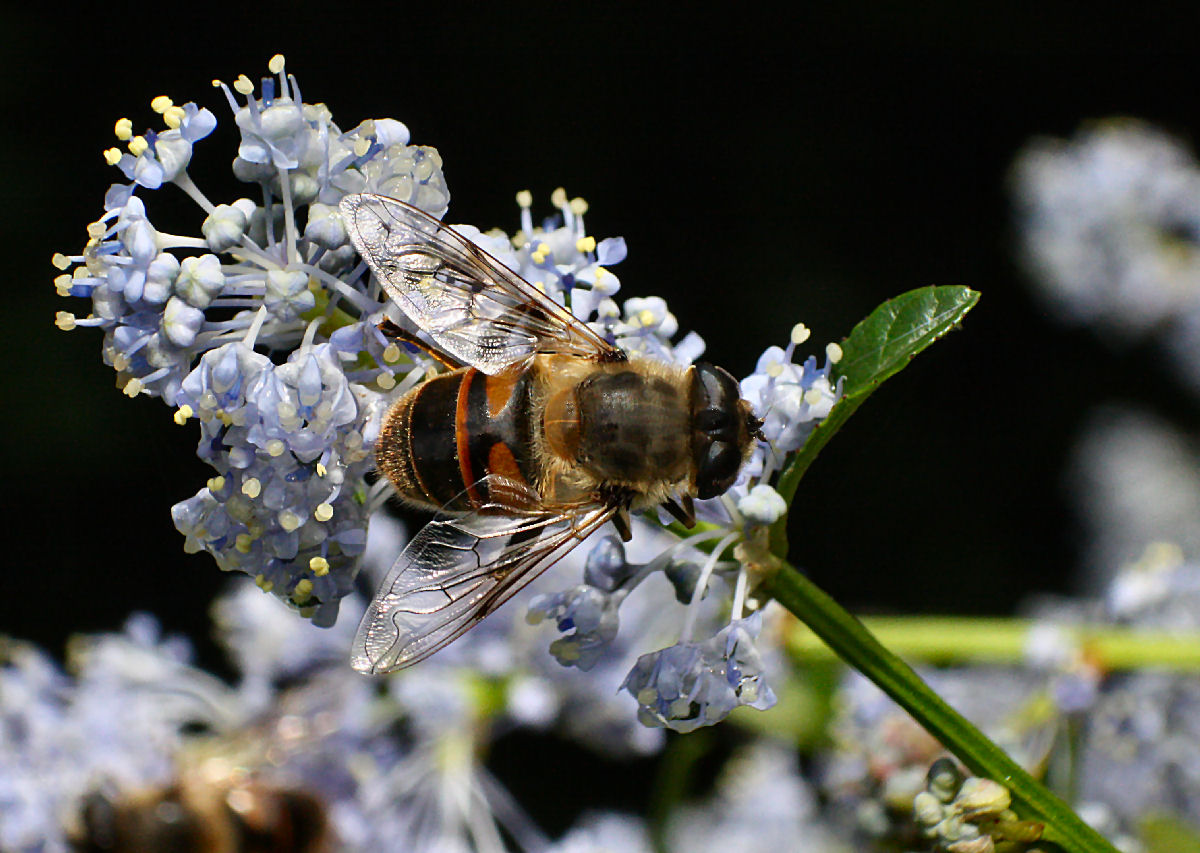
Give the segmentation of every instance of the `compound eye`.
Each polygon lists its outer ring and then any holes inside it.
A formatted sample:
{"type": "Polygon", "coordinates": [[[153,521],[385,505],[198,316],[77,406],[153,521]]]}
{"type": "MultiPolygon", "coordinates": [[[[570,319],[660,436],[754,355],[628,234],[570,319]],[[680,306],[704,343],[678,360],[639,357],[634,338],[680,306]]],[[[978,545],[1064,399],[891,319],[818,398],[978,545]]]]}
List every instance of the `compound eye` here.
{"type": "Polygon", "coordinates": [[[741,464],[741,454],[734,444],[721,441],[714,441],[709,446],[699,467],[697,474],[697,490],[699,499],[707,499],[722,494],[733,484],[741,464]]]}
{"type": "Polygon", "coordinates": [[[699,412],[695,418],[695,426],[702,432],[715,438],[728,440],[731,436],[734,425],[733,419],[729,412],[714,408],[709,408],[699,412]]]}

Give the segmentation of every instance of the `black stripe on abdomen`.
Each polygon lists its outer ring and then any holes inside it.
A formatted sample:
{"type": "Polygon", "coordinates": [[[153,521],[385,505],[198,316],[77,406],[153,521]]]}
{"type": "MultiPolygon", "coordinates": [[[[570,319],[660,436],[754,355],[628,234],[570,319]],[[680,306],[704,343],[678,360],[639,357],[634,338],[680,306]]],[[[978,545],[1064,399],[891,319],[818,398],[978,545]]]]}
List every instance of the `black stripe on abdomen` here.
{"type": "Polygon", "coordinates": [[[445,505],[458,496],[466,486],[463,482],[457,450],[455,422],[458,395],[461,382],[475,371],[456,372],[431,378],[419,387],[412,404],[409,426],[409,450],[413,467],[420,485],[434,504],[445,505]]]}

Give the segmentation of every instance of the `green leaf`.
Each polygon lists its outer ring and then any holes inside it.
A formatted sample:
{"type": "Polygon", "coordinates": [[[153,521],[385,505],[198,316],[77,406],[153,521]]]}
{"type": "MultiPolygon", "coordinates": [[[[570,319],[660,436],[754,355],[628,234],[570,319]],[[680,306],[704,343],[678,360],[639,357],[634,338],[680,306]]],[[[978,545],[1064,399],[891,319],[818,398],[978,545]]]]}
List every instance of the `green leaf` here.
{"type": "Polygon", "coordinates": [[[913,357],[959,324],[964,316],[978,301],[979,293],[962,286],[939,286],[913,290],[882,304],[854,328],[842,344],[843,358],[833,367],[831,379],[844,378],[843,393],[849,398],[867,395],[885,380],[901,370],[913,357]]]}
{"type": "MultiPolygon", "coordinates": [[[[907,292],[881,305],[855,327],[842,344],[842,357],[831,372],[831,381],[842,381],[842,397],[780,474],[775,488],[790,506],[802,477],[823,447],[873,391],[884,381],[904,368],[913,357],[959,324],[965,315],[978,301],[980,293],[963,286],[932,286],[907,292]]],[[[773,525],[771,531],[771,548],[775,554],[786,554],[786,515],[773,525]]]]}

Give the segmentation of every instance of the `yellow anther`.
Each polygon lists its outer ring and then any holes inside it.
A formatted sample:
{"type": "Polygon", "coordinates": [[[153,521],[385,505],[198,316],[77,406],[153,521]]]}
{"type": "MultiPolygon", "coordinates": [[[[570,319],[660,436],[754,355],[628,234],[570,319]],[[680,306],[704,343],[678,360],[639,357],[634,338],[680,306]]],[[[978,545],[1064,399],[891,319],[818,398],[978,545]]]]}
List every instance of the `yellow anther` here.
{"type": "Polygon", "coordinates": [[[544,281],[538,280],[533,282],[532,281],[532,286],[540,292],[545,293],[545,286],[544,281]]]}
{"type": "Polygon", "coordinates": [[[107,230],[105,223],[100,221],[95,221],[88,224],[86,228],[86,232],[91,240],[98,240],[103,237],[107,230]]]}
{"type": "Polygon", "coordinates": [[[317,577],[323,577],[327,575],[329,571],[330,565],[327,559],[322,556],[315,556],[309,560],[309,568],[317,577]]]}
{"type": "Polygon", "coordinates": [[[206,484],[207,488],[213,493],[222,492],[226,483],[225,477],[218,475],[209,479],[206,484]]]}
{"type": "Polygon", "coordinates": [[[297,600],[303,600],[308,598],[311,594],[313,587],[313,583],[309,579],[305,578],[297,582],[293,592],[292,597],[297,600]]]}
{"type": "Polygon", "coordinates": [[[515,233],[511,239],[511,244],[513,248],[519,250],[525,246],[528,242],[528,238],[522,230],[515,233]]]}
{"type": "Polygon", "coordinates": [[[292,532],[301,526],[304,520],[297,514],[290,510],[284,510],[279,512],[277,518],[280,525],[285,532],[292,532]]]}
{"type": "Polygon", "coordinates": [[[64,331],[73,330],[76,326],[76,318],[73,313],[64,311],[56,311],[55,325],[60,329],[64,331]]]}
{"type": "Polygon", "coordinates": [[[595,269],[595,279],[597,283],[605,276],[610,275],[609,271],[605,268],[601,266],[597,266],[595,269]]]}
{"type": "Polygon", "coordinates": [[[532,206],[533,199],[531,191],[527,190],[522,190],[516,193],[516,201],[519,207],[526,210],[532,206]]]}
{"type": "Polygon", "coordinates": [[[656,319],[654,313],[649,309],[644,309],[637,313],[637,319],[642,326],[650,326],[654,324],[656,319]]]}
{"type": "Polygon", "coordinates": [[[541,242],[536,246],[536,251],[545,255],[550,254],[551,250],[550,246],[545,242],[541,242]]]}
{"type": "Polygon", "coordinates": [[[261,494],[262,484],[257,478],[251,477],[244,482],[241,489],[242,493],[251,499],[255,499],[261,494]]]}
{"type": "Polygon", "coordinates": [[[132,123],[130,119],[126,118],[121,118],[114,124],[114,132],[119,141],[127,141],[133,137],[132,123]]]}
{"type": "Polygon", "coordinates": [[[172,106],[163,114],[164,122],[168,128],[176,129],[180,127],[184,118],[186,117],[186,113],[183,108],[176,106],[172,106]]]}
{"type": "Polygon", "coordinates": [[[129,379],[122,390],[125,395],[131,398],[138,396],[144,388],[144,384],[137,376],[129,379]]]}
{"type": "Polygon", "coordinates": [[[165,95],[161,95],[152,99],[150,103],[151,109],[155,112],[161,114],[165,113],[174,104],[171,98],[165,95]]]}
{"type": "Polygon", "coordinates": [[[148,143],[145,137],[139,135],[130,140],[127,147],[130,152],[135,156],[139,156],[146,151],[148,147],[148,143]]]}
{"type": "Polygon", "coordinates": [[[54,267],[60,270],[66,270],[70,267],[72,262],[68,257],[61,253],[56,252],[52,257],[51,262],[54,267]]]}
{"type": "Polygon", "coordinates": [[[561,187],[557,187],[551,194],[551,203],[557,208],[561,208],[567,205],[567,197],[565,189],[561,187]]]}
{"type": "Polygon", "coordinates": [[[212,87],[217,88],[221,87],[223,84],[220,79],[214,78],[211,82],[212,87]]]}
{"type": "Polygon", "coordinates": [[[241,553],[246,554],[250,552],[252,548],[254,540],[252,536],[246,533],[240,533],[235,538],[235,548],[241,553]]]}
{"type": "Polygon", "coordinates": [[[801,323],[797,323],[791,330],[790,339],[793,344],[798,345],[803,343],[810,337],[811,332],[805,324],[801,323]]]}
{"type": "Polygon", "coordinates": [[[778,378],[783,372],[783,364],[777,361],[773,361],[768,364],[765,371],[769,378],[778,378]]]}
{"type": "Polygon", "coordinates": [[[588,211],[589,206],[585,199],[581,197],[576,197],[570,201],[569,205],[571,210],[575,215],[580,216],[584,215],[588,211]]]}
{"type": "Polygon", "coordinates": [[[334,510],[331,504],[324,502],[319,504],[314,511],[314,518],[319,521],[326,522],[330,520],[334,514],[334,510]]]}
{"type": "Polygon", "coordinates": [[[268,61],[268,68],[271,73],[277,74],[283,71],[285,66],[285,57],[281,54],[276,54],[268,61]]]}
{"type": "Polygon", "coordinates": [[[272,439],[267,444],[265,448],[268,453],[271,457],[279,457],[286,451],[286,445],[281,439],[272,439]]]}
{"type": "Polygon", "coordinates": [[[582,253],[586,253],[594,251],[596,247],[595,237],[587,236],[578,239],[576,242],[576,250],[582,253]]]}
{"type": "Polygon", "coordinates": [[[254,580],[257,586],[265,592],[270,592],[274,586],[273,582],[267,580],[263,574],[256,575],[254,580]]]}
{"type": "Polygon", "coordinates": [[[534,250],[531,254],[531,259],[535,264],[539,265],[545,262],[546,258],[546,253],[539,249],[534,250]]]}
{"type": "Polygon", "coordinates": [[[254,86],[252,82],[245,74],[241,74],[233,83],[233,89],[243,95],[249,95],[254,91],[254,86]]]}
{"type": "Polygon", "coordinates": [[[130,366],[130,358],[124,354],[119,352],[112,354],[111,359],[113,369],[119,372],[124,371],[130,366]]]}
{"type": "Polygon", "coordinates": [[[396,381],[393,374],[387,372],[383,372],[376,378],[376,383],[380,389],[386,391],[390,390],[396,386],[396,381]]]}
{"type": "Polygon", "coordinates": [[[178,425],[182,425],[194,415],[194,410],[189,406],[191,405],[184,404],[174,413],[173,418],[174,422],[178,425]]]}
{"type": "Polygon", "coordinates": [[[843,356],[843,349],[836,343],[829,343],[826,347],[826,355],[829,362],[835,364],[839,362],[843,356]]]}
{"type": "Polygon", "coordinates": [[[117,165],[119,162],[122,155],[119,149],[115,147],[107,148],[103,153],[103,156],[107,164],[111,166],[117,165]]]}
{"type": "Polygon", "coordinates": [[[804,401],[810,405],[814,406],[822,402],[825,396],[819,388],[810,388],[804,395],[804,401]]]}
{"type": "Polygon", "coordinates": [[[370,149],[371,141],[365,138],[359,138],[354,141],[353,150],[356,156],[359,157],[365,156],[370,149]]]}
{"type": "Polygon", "coordinates": [[[317,463],[316,468],[316,472],[318,477],[325,477],[327,474],[327,468],[321,463],[317,463]]]}
{"type": "Polygon", "coordinates": [[[55,288],[59,296],[66,297],[70,295],[70,289],[74,280],[71,275],[67,273],[63,273],[54,279],[55,288]]]}
{"type": "Polygon", "coordinates": [[[400,360],[402,352],[399,346],[393,342],[388,344],[383,351],[382,355],[385,362],[391,364],[400,360]]]}

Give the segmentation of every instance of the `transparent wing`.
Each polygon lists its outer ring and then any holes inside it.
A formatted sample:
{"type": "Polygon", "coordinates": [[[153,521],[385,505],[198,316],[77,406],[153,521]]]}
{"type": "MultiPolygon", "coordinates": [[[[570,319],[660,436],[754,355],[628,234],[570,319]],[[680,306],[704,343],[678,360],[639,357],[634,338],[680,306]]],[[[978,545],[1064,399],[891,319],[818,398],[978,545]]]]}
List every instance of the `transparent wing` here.
{"type": "Polygon", "coordinates": [[[602,339],[585,324],[462,235],[421,210],[397,200],[374,194],[353,194],[342,198],[340,209],[350,237],[391,298],[445,350],[467,364],[491,375],[538,352],[571,354],[610,360],[624,360],[624,352],[602,339]]]}
{"type": "MultiPolygon", "coordinates": [[[[612,506],[587,504],[555,511],[543,509],[514,510],[510,501],[488,503],[462,516],[442,514],[434,518],[412,539],[386,577],[359,625],[350,662],[357,671],[373,674],[390,672],[419,662],[462,635],[608,520],[616,509],[612,506]]],[[[488,477],[487,493],[494,496],[501,491],[495,477],[488,477]]]]}

